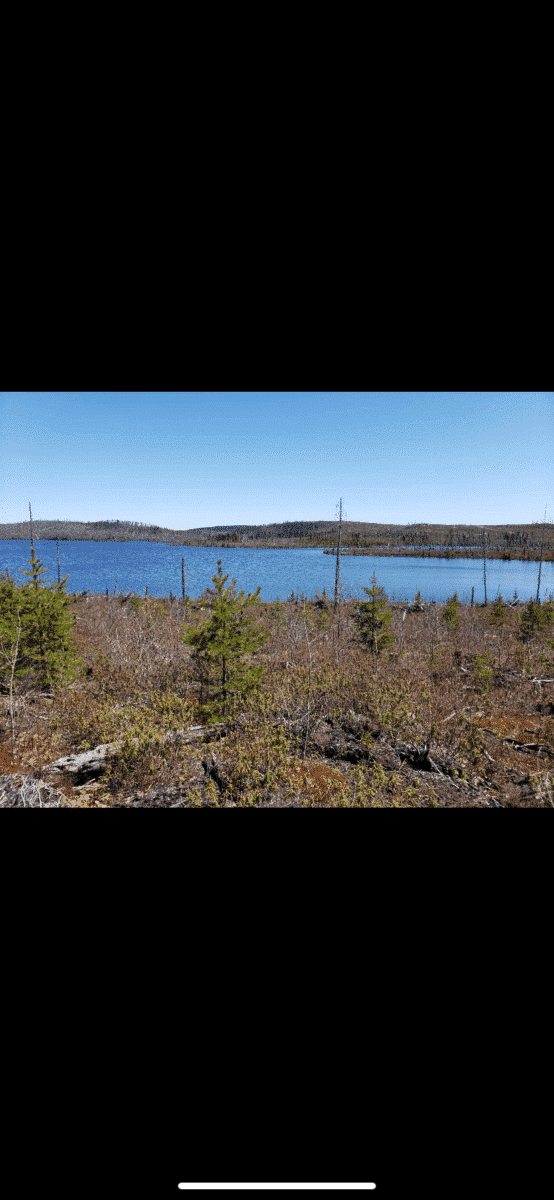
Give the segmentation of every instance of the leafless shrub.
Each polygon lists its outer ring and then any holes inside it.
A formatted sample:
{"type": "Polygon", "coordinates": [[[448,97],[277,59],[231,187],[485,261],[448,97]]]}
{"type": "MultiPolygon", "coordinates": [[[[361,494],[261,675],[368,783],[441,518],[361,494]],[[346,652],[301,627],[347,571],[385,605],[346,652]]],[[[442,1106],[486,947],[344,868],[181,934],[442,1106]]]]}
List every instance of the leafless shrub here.
{"type": "MultiPolygon", "coordinates": [[[[376,806],[492,805],[484,788],[498,787],[496,802],[550,807],[554,724],[550,707],[554,698],[553,630],[539,628],[529,645],[519,639],[520,610],[507,607],[503,627],[491,625],[490,608],[459,604],[457,630],[441,619],[442,605],[426,605],[418,612],[406,604],[393,608],[393,646],[378,657],[364,653],[356,638],[353,597],[340,594],[336,610],[316,600],[261,605],[263,627],[271,636],[257,659],[265,668],[258,696],[245,707],[248,729],[237,725],[229,742],[221,741],[217,757],[224,778],[226,755],[231,757],[234,802],[260,803],[273,786],[270,779],[292,780],[301,803],[376,806]],[[326,765],[313,747],[321,731],[351,720],[351,713],[367,723],[362,766],[338,761],[326,765]],[[291,774],[293,763],[303,762],[305,771],[291,774]],[[514,783],[534,776],[539,782],[514,783]]],[[[31,678],[21,682],[18,693],[17,763],[11,748],[8,695],[2,697],[4,724],[0,721],[0,773],[41,771],[42,765],[125,734],[142,739],[140,756],[120,763],[111,783],[112,799],[155,781],[177,782],[203,768],[191,765],[193,752],[156,746],[150,735],[169,729],[187,702],[192,725],[198,700],[190,667],[190,649],[180,640],[185,612],[180,600],[131,597],[122,605],[117,597],[88,596],[72,599],[75,642],[86,668],[82,678],[50,695],[38,693],[31,678]]],[[[197,603],[188,605],[187,622],[197,625],[209,618],[209,609],[197,603]]]]}

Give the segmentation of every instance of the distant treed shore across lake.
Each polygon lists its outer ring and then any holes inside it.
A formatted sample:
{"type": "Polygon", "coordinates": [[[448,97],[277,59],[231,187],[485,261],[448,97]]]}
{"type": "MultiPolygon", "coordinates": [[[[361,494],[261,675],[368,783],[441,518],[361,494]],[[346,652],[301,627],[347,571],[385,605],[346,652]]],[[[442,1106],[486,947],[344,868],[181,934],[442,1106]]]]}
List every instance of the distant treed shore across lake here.
{"type": "MultiPolygon", "coordinates": [[[[470,526],[465,525],[412,524],[394,525],[344,520],[341,532],[341,554],[363,554],[379,557],[451,558],[482,558],[485,544],[487,559],[535,561],[554,562],[554,523],[545,521],[528,524],[470,526]]],[[[338,525],[336,521],[288,521],[267,525],[222,525],[213,527],[176,530],[131,521],[107,520],[92,522],[77,522],[66,520],[33,520],[33,536],[43,541],[149,542],[177,546],[231,547],[242,549],[289,549],[326,548],[330,554],[336,545],[338,525]]],[[[27,521],[0,525],[0,540],[29,540],[31,523],[27,521]]]]}
{"type": "MultiPolygon", "coordinates": [[[[176,545],[132,539],[102,541],[94,539],[41,540],[34,529],[34,551],[46,570],[40,579],[44,586],[66,579],[65,594],[127,595],[182,598],[183,566],[186,597],[197,598],[213,587],[212,577],[217,574],[217,560],[221,558],[223,574],[229,576],[227,586],[235,578],[237,591],[255,593],[259,585],[262,603],[294,598],[310,600],[326,594],[330,601],[334,599],[336,558],[323,552],[325,548],[282,546],[279,554],[261,553],[253,545],[176,545]]],[[[425,602],[445,603],[456,590],[460,604],[470,603],[473,590],[475,604],[485,602],[483,559],[399,555],[340,555],[340,598],[344,600],[366,599],[363,587],[370,588],[373,573],[391,602],[413,601],[418,592],[425,602]]],[[[486,578],[489,604],[499,592],[505,600],[513,600],[515,591],[521,601],[536,596],[539,566],[535,561],[502,561],[487,561],[486,578]]],[[[0,550],[0,573],[7,572],[19,588],[29,581],[31,542],[29,538],[3,540],[0,550]]],[[[552,562],[542,562],[540,596],[544,601],[554,589],[554,567],[552,562]]]]}

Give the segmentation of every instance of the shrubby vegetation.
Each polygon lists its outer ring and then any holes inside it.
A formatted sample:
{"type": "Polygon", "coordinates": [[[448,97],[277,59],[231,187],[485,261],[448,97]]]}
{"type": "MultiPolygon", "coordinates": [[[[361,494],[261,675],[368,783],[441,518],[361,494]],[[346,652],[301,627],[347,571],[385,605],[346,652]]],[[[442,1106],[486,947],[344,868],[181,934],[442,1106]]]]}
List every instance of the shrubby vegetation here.
{"type": "Polygon", "coordinates": [[[487,608],[461,604],[456,594],[445,605],[391,604],[374,574],[364,602],[342,594],[336,610],[326,595],[265,603],[226,584],[220,565],[206,596],[185,606],[178,600],[112,596],[66,596],[63,583],[44,587],[41,563],[33,553],[28,583],[20,586],[8,576],[0,576],[0,775],[18,770],[41,773],[54,759],[115,742],[120,749],[96,788],[74,790],[70,779],[59,784],[72,806],[109,806],[154,787],[180,786],[189,806],[238,804],[367,807],[553,807],[552,760],[554,753],[554,602],[508,606],[500,596],[487,608]],[[168,740],[168,735],[202,724],[213,744],[168,740]]]}

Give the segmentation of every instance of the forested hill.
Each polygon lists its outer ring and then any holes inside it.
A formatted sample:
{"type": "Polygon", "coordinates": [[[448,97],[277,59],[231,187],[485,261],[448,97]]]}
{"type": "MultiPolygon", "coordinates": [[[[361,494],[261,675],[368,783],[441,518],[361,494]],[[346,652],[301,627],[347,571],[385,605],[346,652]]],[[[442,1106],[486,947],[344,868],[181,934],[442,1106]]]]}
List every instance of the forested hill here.
{"type": "MultiPolygon", "coordinates": [[[[288,521],[262,525],[240,524],[176,530],[124,520],[106,520],[91,522],[79,522],[67,520],[38,520],[32,519],[33,539],[42,540],[145,541],[181,545],[235,546],[257,548],[327,547],[336,545],[338,521],[288,521]]],[[[552,561],[554,557],[554,526],[551,521],[526,524],[472,526],[466,525],[415,524],[397,525],[367,522],[342,521],[342,547],[387,554],[394,552],[420,554],[443,552],[447,557],[452,553],[481,553],[485,532],[487,554],[493,557],[534,558],[539,556],[542,546],[544,559],[552,561]]],[[[31,523],[28,519],[17,524],[0,524],[0,540],[15,539],[31,541],[31,523]]]]}
{"type": "MultiPolygon", "coordinates": [[[[211,542],[214,538],[232,541],[303,537],[337,529],[335,521],[290,521],[267,525],[242,524],[174,530],[158,526],[123,520],[109,520],[86,522],[54,519],[50,520],[37,520],[33,519],[33,536],[39,540],[135,540],[164,541],[187,544],[207,541],[211,542]]],[[[0,524],[0,539],[30,539],[30,520],[14,524],[0,524]]]]}

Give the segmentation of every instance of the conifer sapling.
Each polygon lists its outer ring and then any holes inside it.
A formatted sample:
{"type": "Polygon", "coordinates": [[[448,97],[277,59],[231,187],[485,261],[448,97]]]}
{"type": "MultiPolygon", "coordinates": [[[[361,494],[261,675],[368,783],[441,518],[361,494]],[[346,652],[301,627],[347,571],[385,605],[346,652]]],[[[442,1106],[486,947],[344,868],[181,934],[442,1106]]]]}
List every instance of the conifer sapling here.
{"type": "Polygon", "coordinates": [[[203,719],[211,720],[218,716],[227,716],[230,700],[248,696],[258,687],[264,668],[253,664],[249,666],[243,661],[246,654],[256,654],[270,635],[252,627],[253,616],[249,616],[247,610],[257,607],[260,586],[255,594],[249,594],[245,600],[243,589],[238,596],[235,590],[236,579],[228,588],[223,587],[229,576],[222,576],[221,560],[217,560],[218,574],[211,577],[216,589],[208,589],[209,602],[212,614],[209,620],[198,629],[190,628],[180,636],[185,643],[193,647],[193,666],[201,685],[200,714],[203,719]]]}
{"type": "Polygon", "coordinates": [[[392,633],[389,627],[392,617],[392,612],[387,606],[388,597],[384,593],[384,589],[377,585],[375,571],[372,577],[372,588],[362,588],[371,599],[365,602],[359,601],[356,606],[355,620],[358,626],[360,637],[362,641],[370,645],[372,653],[377,655],[393,643],[392,633]]]}
{"type": "Polygon", "coordinates": [[[45,587],[38,578],[50,568],[44,568],[32,547],[30,563],[32,571],[19,570],[32,578],[19,590],[9,575],[0,576],[0,637],[5,645],[13,644],[18,626],[18,609],[21,623],[19,650],[21,662],[15,673],[16,678],[28,675],[34,668],[37,674],[37,686],[42,689],[51,687],[83,674],[85,667],[70,636],[75,619],[69,612],[70,601],[63,589],[69,577],[45,587]]]}

